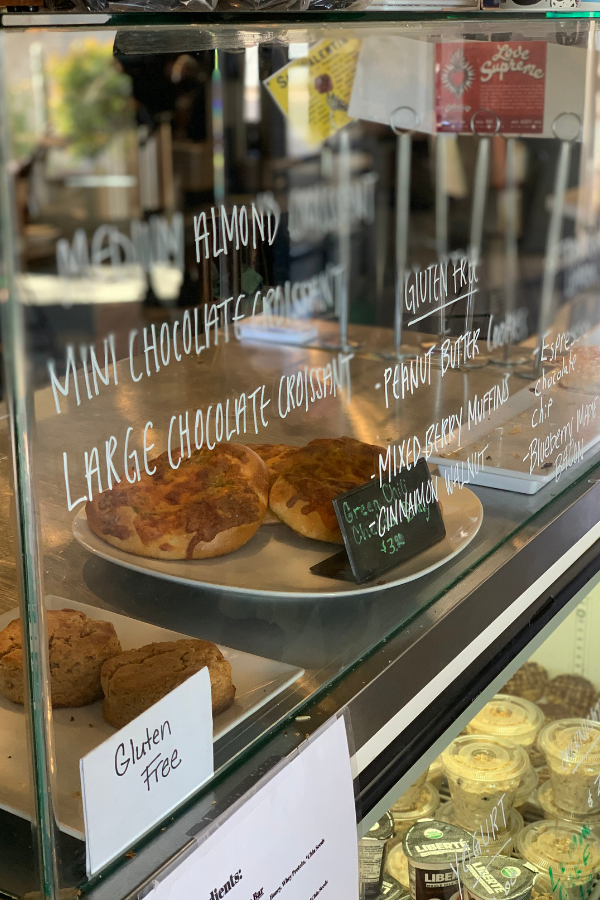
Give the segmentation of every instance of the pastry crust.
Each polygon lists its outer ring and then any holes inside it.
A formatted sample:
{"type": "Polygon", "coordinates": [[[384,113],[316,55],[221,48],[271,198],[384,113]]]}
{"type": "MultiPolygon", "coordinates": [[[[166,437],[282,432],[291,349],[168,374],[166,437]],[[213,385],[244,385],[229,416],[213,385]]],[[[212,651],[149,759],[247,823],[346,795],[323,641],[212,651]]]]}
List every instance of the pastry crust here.
{"type": "Polygon", "coordinates": [[[102,710],[105,720],[117,728],[121,728],[204,667],[208,667],[211,685],[213,716],[227,709],[235,698],[235,687],[232,682],[231,666],[214,643],[191,638],[170,642],[154,643],[122,653],[108,661],[102,668],[101,679],[105,697],[102,710]]]}
{"type": "MultiPolygon", "coordinates": [[[[112,623],[88,618],[85,614],[71,609],[47,610],[46,616],[49,650],[51,699],[53,708],[83,706],[103,697],[100,678],[102,664],[121,652],[121,646],[112,623]]],[[[21,622],[16,618],[0,632],[0,690],[9,700],[20,704],[24,704],[24,679],[21,622]]]]}
{"type": "MultiPolygon", "coordinates": [[[[288,459],[299,449],[298,447],[284,444],[266,444],[260,444],[248,445],[250,449],[257,453],[267,466],[269,473],[269,490],[277,478],[279,473],[283,470],[288,459]]],[[[264,525],[280,524],[282,522],[269,506],[268,507],[262,523],[264,525]]]]}
{"type": "Polygon", "coordinates": [[[277,516],[299,534],[313,539],[342,544],[343,540],[333,505],[333,499],[350,490],[369,481],[378,471],[378,464],[381,448],[361,442],[349,437],[333,439],[317,439],[299,449],[282,463],[282,470],[272,486],[269,497],[269,506],[277,516]]]}
{"type": "Polygon", "coordinates": [[[85,505],[88,524],[94,534],[113,546],[138,556],[160,559],[194,559],[211,558],[227,554],[245,544],[255,533],[264,519],[268,502],[268,469],[258,455],[245,446],[230,443],[193,452],[189,458],[182,458],[177,469],[171,467],[166,452],[148,463],[149,467],[157,469],[152,476],[144,474],[139,482],[133,484],[123,483],[101,494],[85,505]]]}

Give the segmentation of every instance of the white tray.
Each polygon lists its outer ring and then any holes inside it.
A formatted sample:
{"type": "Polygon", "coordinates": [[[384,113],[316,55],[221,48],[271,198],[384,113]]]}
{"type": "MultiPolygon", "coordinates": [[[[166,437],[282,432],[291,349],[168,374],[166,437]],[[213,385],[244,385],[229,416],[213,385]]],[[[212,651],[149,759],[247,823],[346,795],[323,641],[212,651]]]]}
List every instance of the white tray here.
{"type": "MultiPolygon", "coordinates": [[[[468,432],[463,422],[462,443],[458,448],[458,437],[446,447],[443,455],[432,455],[427,462],[437,465],[442,476],[452,477],[451,463],[464,462],[466,475],[466,459],[489,443],[485,456],[492,456],[491,460],[484,460],[484,468],[470,478],[468,482],[477,485],[528,494],[535,494],[542,488],[555,480],[555,467],[544,469],[539,467],[530,473],[528,461],[524,460],[531,440],[538,436],[542,438],[550,431],[565,423],[572,416],[576,417],[576,409],[584,403],[589,403],[593,398],[589,393],[560,387],[560,385],[552,390],[544,391],[544,403],[551,397],[553,402],[552,415],[543,423],[532,429],[531,420],[534,409],[539,408],[540,400],[531,390],[534,385],[529,385],[511,396],[506,403],[468,432]],[[447,458],[451,453],[456,454],[451,461],[447,458]]],[[[583,454],[600,441],[600,416],[594,423],[573,436],[583,440],[583,454]]]]}
{"type": "Polygon", "coordinates": [[[230,554],[213,559],[181,561],[155,560],[136,556],[113,547],[92,533],[88,526],[84,509],[79,511],[73,522],[73,535],[87,550],[105,559],[130,569],[174,581],[199,586],[224,588],[229,592],[249,595],[277,595],[279,599],[308,599],[349,596],[357,592],[368,593],[380,590],[382,585],[392,586],[412,581],[443,565],[463,550],[473,539],[481,526],[483,511],[479,498],[466,488],[447,494],[443,480],[438,478],[439,496],[442,502],[446,537],[438,543],[386,573],[373,582],[359,585],[316,575],[310,571],[310,567],[341,550],[338,545],[310,540],[299,535],[283,524],[262,526],[248,543],[230,554]]]}
{"type": "MultiPolygon", "coordinates": [[[[54,735],[57,765],[56,800],[59,825],[62,830],[80,839],[85,839],[79,775],[79,759],[117,731],[102,718],[101,700],[84,707],[53,710],[54,735]]],[[[304,674],[304,670],[290,665],[221,646],[221,651],[231,664],[233,681],[236,687],[236,697],[232,706],[214,718],[214,741],[223,736],[304,674]]],[[[28,751],[24,708],[12,702],[0,694],[0,807],[30,819],[32,798],[28,772],[28,751]]],[[[83,612],[91,618],[109,621],[114,625],[124,650],[159,641],[177,640],[187,636],[102,609],[48,594],[46,604],[49,609],[72,608],[83,612]]],[[[0,615],[0,630],[19,615],[19,609],[0,615]]]]}

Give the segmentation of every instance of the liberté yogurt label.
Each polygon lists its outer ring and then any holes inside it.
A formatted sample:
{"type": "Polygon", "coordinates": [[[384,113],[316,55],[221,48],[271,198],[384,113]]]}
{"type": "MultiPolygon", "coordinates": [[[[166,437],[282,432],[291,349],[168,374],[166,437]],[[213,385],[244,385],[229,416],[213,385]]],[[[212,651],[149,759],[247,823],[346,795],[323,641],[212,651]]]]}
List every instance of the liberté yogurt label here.
{"type": "Polygon", "coordinates": [[[411,897],[415,900],[450,900],[459,890],[458,878],[454,864],[457,856],[461,856],[464,848],[468,846],[470,836],[466,831],[456,826],[435,820],[421,820],[411,827],[403,838],[403,848],[408,861],[411,897]]]}

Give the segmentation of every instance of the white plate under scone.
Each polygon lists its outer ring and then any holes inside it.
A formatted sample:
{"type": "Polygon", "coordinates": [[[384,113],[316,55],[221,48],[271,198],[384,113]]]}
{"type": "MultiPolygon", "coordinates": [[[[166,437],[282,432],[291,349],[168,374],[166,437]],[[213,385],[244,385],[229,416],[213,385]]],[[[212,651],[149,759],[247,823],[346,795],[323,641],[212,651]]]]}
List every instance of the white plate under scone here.
{"type": "Polygon", "coordinates": [[[449,496],[442,478],[438,478],[439,498],[442,503],[446,538],[379,577],[375,581],[360,585],[316,575],[310,571],[311,567],[342,549],[339,545],[321,542],[302,537],[283,524],[262,526],[249,542],[234,552],[214,559],[192,560],[157,560],[136,556],[113,547],[90,531],[83,507],[73,520],[73,535],[87,550],[105,559],[130,569],[174,581],[199,586],[223,588],[230,592],[255,595],[276,595],[281,599],[303,599],[345,596],[356,592],[367,593],[380,590],[382,585],[391,586],[409,582],[434,570],[461,552],[473,540],[481,525],[484,510],[477,496],[467,488],[457,489],[449,496]]]}
{"type": "MultiPolygon", "coordinates": [[[[62,830],[78,838],[84,839],[84,829],[78,760],[117,731],[102,718],[101,700],[83,707],[53,710],[53,717],[57,775],[55,799],[59,824],[62,830]]],[[[303,675],[305,670],[290,665],[229,648],[219,647],[232,666],[232,678],[237,691],[234,703],[214,719],[214,741],[224,735],[303,675]]],[[[26,818],[31,818],[32,797],[28,773],[29,765],[24,707],[12,702],[0,694],[0,807],[26,818]]],[[[45,603],[48,609],[72,608],[81,611],[91,618],[112,622],[124,650],[142,646],[148,643],[181,639],[188,636],[108,611],[71,600],[48,595],[45,603]]],[[[0,616],[0,631],[20,614],[16,609],[0,616]]]]}

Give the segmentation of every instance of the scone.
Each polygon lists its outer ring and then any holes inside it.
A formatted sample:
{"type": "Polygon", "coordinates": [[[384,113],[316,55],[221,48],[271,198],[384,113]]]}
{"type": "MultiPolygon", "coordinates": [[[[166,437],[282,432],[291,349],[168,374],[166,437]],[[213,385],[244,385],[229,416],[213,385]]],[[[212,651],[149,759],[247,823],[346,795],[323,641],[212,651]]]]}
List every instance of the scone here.
{"type": "Polygon", "coordinates": [[[530,701],[535,702],[543,696],[548,682],[548,676],[546,671],[542,666],[535,662],[527,662],[511,677],[501,690],[501,693],[519,696],[530,701]]]}
{"type": "Polygon", "coordinates": [[[101,679],[105,698],[102,710],[105,721],[117,728],[123,727],[202,668],[208,667],[211,685],[213,715],[220,713],[230,706],[235,696],[235,688],[232,682],[230,664],[214,643],[191,638],[170,642],[151,643],[138,649],[126,651],[107,661],[102,668],[101,679]]]}
{"type": "MultiPolygon", "coordinates": [[[[46,616],[49,650],[50,681],[52,706],[56,708],[83,706],[103,697],[100,676],[102,664],[121,652],[121,646],[112,623],[91,619],[82,613],[71,609],[47,610],[46,616]]],[[[22,638],[20,619],[15,619],[0,632],[0,690],[7,698],[16,703],[24,704],[24,684],[22,638]]]]}
{"type": "Polygon", "coordinates": [[[550,681],[546,689],[546,696],[549,702],[562,705],[567,707],[571,716],[587,716],[595,700],[596,690],[593,684],[587,679],[577,675],[563,674],[550,681]]]}
{"type": "Polygon", "coordinates": [[[537,704],[539,708],[543,712],[546,722],[556,721],[562,719],[572,717],[574,714],[563,704],[559,704],[551,702],[541,702],[537,704]]]}

